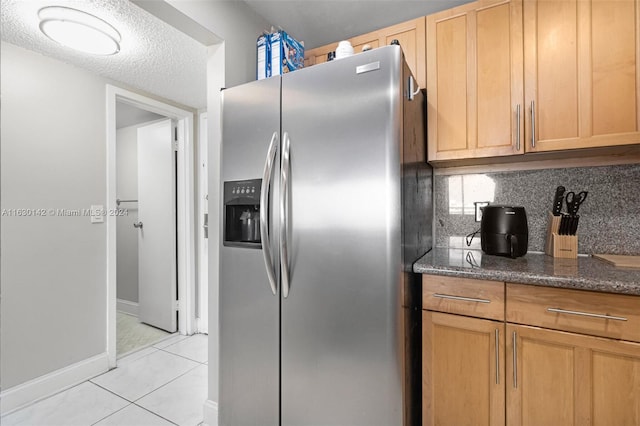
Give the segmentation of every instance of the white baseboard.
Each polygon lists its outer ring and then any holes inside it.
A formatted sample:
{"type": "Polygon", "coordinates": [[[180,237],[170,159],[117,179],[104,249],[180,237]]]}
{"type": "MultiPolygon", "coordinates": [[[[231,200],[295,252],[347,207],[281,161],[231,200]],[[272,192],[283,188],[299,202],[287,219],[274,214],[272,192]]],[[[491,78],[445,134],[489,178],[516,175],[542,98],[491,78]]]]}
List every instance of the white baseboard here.
{"type": "Polygon", "coordinates": [[[218,403],[211,400],[207,400],[204,405],[204,419],[203,426],[218,426],[218,403]]]}
{"type": "Polygon", "coordinates": [[[44,375],[8,389],[0,393],[0,414],[4,415],[44,398],[76,385],[107,371],[109,368],[108,356],[106,352],[44,375]]]}
{"type": "Polygon", "coordinates": [[[128,314],[134,316],[138,317],[138,313],[139,305],[137,302],[133,302],[121,299],[117,299],[117,310],[128,314]]]}

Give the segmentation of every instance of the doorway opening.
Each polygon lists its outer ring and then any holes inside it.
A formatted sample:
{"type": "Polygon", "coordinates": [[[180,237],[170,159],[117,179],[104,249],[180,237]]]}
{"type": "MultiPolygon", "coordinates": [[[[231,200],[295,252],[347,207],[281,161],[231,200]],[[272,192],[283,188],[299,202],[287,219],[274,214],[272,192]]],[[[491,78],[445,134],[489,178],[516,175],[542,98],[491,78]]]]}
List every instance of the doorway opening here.
{"type": "Polygon", "coordinates": [[[116,353],[118,359],[127,354],[156,343],[177,330],[176,305],[169,300],[163,304],[162,293],[168,286],[176,293],[176,258],[174,254],[176,244],[175,199],[175,154],[173,144],[175,123],[169,118],[117,101],[116,108],[116,214],[116,277],[117,285],[116,353]]]}
{"type": "Polygon", "coordinates": [[[110,367],[115,367],[118,356],[136,349],[130,346],[118,345],[118,328],[134,332],[130,339],[133,346],[144,347],[175,332],[186,335],[195,333],[195,247],[194,224],[195,218],[193,170],[193,113],[107,84],[107,304],[107,350],[110,367]],[[117,111],[128,108],[150,119],[130,126],[117,125],[117,111]],[[125,174],[135,175],[138,179],[122,179],[125,174]]]}

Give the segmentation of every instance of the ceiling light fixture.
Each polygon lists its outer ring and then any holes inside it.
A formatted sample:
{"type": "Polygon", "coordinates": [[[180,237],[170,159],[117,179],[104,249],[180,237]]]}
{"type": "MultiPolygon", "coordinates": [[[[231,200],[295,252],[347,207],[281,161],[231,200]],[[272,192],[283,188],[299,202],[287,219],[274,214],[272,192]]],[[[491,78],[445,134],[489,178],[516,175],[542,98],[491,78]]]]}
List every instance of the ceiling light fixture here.
{"type": "Polygon", "coordinates": [[[119,52],[121,37],[119,32],[111,25],[105,21],[91,14],[75,9],[59,6],[49,6],[39,10],[38,14],[40,21],[40,29],[47,37],[60,44],[81,51],[98,55],[111,55],[119,52]]]}

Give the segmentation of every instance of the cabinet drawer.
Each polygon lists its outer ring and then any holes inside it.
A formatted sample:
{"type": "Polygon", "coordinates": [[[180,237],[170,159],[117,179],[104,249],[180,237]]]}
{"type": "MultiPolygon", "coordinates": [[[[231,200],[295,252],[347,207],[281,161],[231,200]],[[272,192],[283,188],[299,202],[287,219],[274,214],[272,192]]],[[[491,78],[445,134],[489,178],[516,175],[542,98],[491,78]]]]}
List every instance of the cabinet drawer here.
{"type": "Polygon", "coordinates": [[[553,329],[631,341],[640,342],[640,297],[636,296],[592,292],[588,291],[531,286],[507,283],[507,295],[506,318],[508,322],[531,325],[553,329]]]}
{"type": "Polygon", "coordinates": [[[423,309],[489,319],[504,321],[504,282],[479,280],[428,275],[423,275],[423,309]]]}

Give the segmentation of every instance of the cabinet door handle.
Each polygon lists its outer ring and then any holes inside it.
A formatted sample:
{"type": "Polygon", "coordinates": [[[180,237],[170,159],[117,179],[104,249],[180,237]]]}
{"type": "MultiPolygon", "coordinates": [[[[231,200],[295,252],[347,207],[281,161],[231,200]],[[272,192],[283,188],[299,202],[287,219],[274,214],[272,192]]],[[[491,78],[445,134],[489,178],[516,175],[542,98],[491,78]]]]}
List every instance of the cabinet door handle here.
{"type": "Polygon", "coordinates": [[[536,136],[535,131],[536,133],[535,120],[535,102],[533,99],[531,102],[531,139],[532,147],[535,148],[536,142],[536,136]]]}
{"type": "Polygon", "coordinates": [[[496,379],[496,385],[499,385],[499,329],[495,329],[495,361],[496,375],[495,373],[496,379]]]}
{"type": "Polygon", "coordinates": [[[517,334],[514,330],[512,337],[513,343],[513,387],[517,389],[517,334]]]}
{"type": "Polygon", "coordinates": [[[567,310],[556,308],[547,308],[547,311],[550,312],[566,314],[573,315],[583,316],[595,318],[608,319],[622,321],[628,321],[628,319],[624,317],[612,316],[611,315],[599,314],[584,312],[567,310]]]}
{"type": "Polygon", "coordinates": [[[458,296],[434,293],[433,296],[439,298],[456,300],[472,302],[481,303],[488,303],[492,302],[490,300],[474,298],[470,298],[458,296]]]}
{"type": "Polygon", "coordinates": [[[516,108],[516,148],[519,153],[521,146],[520,134],[521,128],[521,106],[519,103],[516,108]]]}

